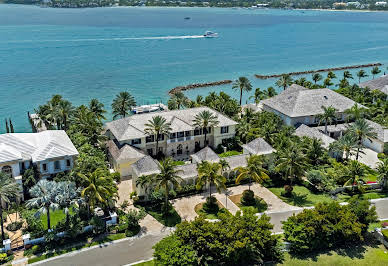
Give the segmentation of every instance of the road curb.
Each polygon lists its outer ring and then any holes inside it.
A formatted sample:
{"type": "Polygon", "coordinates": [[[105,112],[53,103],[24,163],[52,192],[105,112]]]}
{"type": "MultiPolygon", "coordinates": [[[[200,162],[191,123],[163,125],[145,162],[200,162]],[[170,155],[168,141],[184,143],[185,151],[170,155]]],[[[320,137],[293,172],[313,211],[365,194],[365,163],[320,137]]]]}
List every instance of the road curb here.
{"type": "Polygon", "coordinates": [[[135,265],[146,262],[153,260],[155,258],[151,258],[149,259],[141,260],[136,262],[124,265],[122,266],[130,266],[135,265]]]}

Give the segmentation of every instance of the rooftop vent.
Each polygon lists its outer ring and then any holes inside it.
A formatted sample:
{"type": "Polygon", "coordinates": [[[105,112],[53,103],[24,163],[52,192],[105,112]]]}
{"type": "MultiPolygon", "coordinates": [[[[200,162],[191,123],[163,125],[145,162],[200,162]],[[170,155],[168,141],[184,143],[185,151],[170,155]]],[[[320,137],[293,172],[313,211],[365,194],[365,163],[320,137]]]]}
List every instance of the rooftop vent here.
{"type": "Polygon", "coordinates": [[[327,96],[323,96],[325,97],[323,98],[327,100],[329,98],[327,96]]]}

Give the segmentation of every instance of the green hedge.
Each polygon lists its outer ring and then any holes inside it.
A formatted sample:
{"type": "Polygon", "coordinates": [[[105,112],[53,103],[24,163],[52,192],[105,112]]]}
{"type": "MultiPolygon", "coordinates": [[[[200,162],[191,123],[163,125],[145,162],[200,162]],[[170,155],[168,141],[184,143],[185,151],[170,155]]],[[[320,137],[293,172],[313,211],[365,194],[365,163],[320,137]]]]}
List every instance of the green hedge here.
{"type": "Polygon", "coordinates": [[[383,230],[381,231],[383,235],[385,240],[388,241],[388,229],[383,230]]]}

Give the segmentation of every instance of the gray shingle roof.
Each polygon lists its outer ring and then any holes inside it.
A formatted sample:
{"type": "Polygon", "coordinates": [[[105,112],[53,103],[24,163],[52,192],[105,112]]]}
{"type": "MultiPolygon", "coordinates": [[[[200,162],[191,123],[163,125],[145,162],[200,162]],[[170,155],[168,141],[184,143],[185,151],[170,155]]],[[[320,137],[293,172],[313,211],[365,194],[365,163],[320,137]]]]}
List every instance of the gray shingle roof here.
{"type": "Polygon", "coordinates": [[[242,155],[236,155],[223,158],[224,160],[228,162],[230,169],[235,169],[239,167],[246,167],[247,165],[247,156],[244,154],[240,154],[242,155]]]}
{"type": "Polygon", "coordinates": [[[377,135],[377,139],[383,142],[384,143],[388,143],[388,129],[383,127],[383,126],[379,124],[369,120],[367,120],[368,124],[373,128],[377,135]]]}
{"type": "Polygon", "coordinates": [[[274,152],[275,150],[262,138],[256,138],[256,139],[246,144],[245,144],[241,146],[252,154],[259,155],[269,154],[274,152]]]}
{"type": "Polygon", "coordinates": [[[316,128],[313,128],[303,124],[297,128],[295,132],[295,135],[301,137],[305,136],[306,137],[314,138],[319,139],[323,142],[323,146],[326,148],[328,148],[331,143],[335,141],[336,140],[326,135],[316,128]]]}
{"type": "Polygon", "coordinates": [[[182,179],[193,178],[198,176],[197,165],[198,164],[192,163],[191,164],[187,164],[178,166],[177,165],[176,170],[180,171],[178,174],[182,179]]]}
{"type": "Polygon", "coordinates": [[[199,163],[203,161],[215,162],[219,162],[220,158],[210,147],[205,147],[196,153],[190,156],[195,163],[199,163]]]}
{"type": "Polygon", "coordinates": [[[114,143],[115,142],[111,140],[107,142],[107,147],[112,157],[114,158],[116,162],[125,162],[129,160],[134,160],[139,159],[145,156],[146,156],[142,150],[138,149],[127,144],[126,144],[120,148],[114,143]]]}
{"type": "Polygon", "coordinates": [[[238,123],[231,119],[226,116],[219,113],[207,107],[200,107],[196,108],[193,108],[181,110],[163,111],[155,113],[149,113],[133,115],[129,117],[121,119],[106,123],[105,128],[111,132],[119,142],[120,141],[144,137],[147,135],[144,131],[146,127],[145,124],[155,116],[159,115],[165,118],[167,122],[171,122],[171,127],[173,130],[173,132],[185,131],[194,129],[193,122],[195,116],[202,111],[207,110],[218,116],[219,126],[226,126],[235,125],[238,123]]]}
{"type": "Polygon", "coordinates": [[[67,156],[74,156],[78,155],[78,152],[64,130],[50,130],[37,133],[16,133],[0,134],[0,143],[1,147],[0,152],[0,162],[6,162],[16,159],[31,160],[35,162],[67,156]]]}
{"type": "Polygon", "coordinates": [[[371,80],[363,82],[359,84],[360,87],[365,88],[367,87],[372,90],[379,90],[388,95],[388,75],[384,75],[384,76],[371,80]]]}
{"type": "Polygon", "coordinates": [[[160,172],[159,165],[160,164],[151,157],[147,155],[140,159],[135,163],[132,166],[133,171],[135,172],[137,176],[148,175],[155,174],[160,172]]]}
{"type": "Polygon", "coordinates": [[[327,88],[317,89],[308,89],[294,84],[290,87],[278,95],[268,99],[263,100],[262,104],[271,108],[290,117],[312,116],[323,113],[322,106],[328,107],[332,106],[338,110],[338,112],[343,112],[347,109],[351,108],[355,103],[354,101],[346,97],[327,88]]]}

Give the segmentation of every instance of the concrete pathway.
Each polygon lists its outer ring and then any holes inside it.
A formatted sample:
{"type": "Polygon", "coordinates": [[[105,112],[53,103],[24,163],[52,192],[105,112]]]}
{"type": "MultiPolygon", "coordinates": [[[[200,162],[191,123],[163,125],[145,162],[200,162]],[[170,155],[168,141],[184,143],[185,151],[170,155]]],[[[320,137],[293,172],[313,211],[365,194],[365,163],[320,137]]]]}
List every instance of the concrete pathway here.
{"type": "Polygon", "coordinates": [[[201,193],[203,194],[199,194],[187,197],[176,199],[170,201],[173,206],[182,219],[182,220],[191,221],[195,219],[198,215],[195,211],[194,209],[197,204],[204,203],[209,194],[207,193],[201,193]]]}
{"type": "MultiPolygon", "coordinates": [[[[360,153],[359,156],[359,162],[360,162],[371,167],[375,169],[377,167],[377,163],[380,161],[377,156],[378,153],[370,149],[366,148],[365,148],[362,150],[365,154],[360,153]]],[[[356,158],[355,154],[354,156],[351,156],[352,161],[353,160],[357,159],[356,158]]]]}

